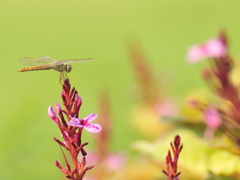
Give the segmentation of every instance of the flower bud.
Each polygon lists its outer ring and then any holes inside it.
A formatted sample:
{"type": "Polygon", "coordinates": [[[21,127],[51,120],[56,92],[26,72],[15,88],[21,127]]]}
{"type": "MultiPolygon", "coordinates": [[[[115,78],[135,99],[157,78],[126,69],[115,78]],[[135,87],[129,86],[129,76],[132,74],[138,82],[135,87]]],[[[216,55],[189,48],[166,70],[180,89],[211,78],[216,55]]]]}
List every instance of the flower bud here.
{"type": "Polygon", "coordinates": [[[67,172],[64,168],[63,169],[59,162],[55,160],[54,163],[65,175],[67,172]]]}
{"type": "Polygon", "coordinates": [[[55,108],[58,114],[59,112],[60,114],[61,108],[61,107],[59,103],[57,103],[55,104],[55,108]]]}
{"type": "Polygon", "coordinates": [[[49,106],[48,111],[48,115],[58,126],[60,123],[58,117],[57,118],[56,114],[51,106],[49,106]]]}

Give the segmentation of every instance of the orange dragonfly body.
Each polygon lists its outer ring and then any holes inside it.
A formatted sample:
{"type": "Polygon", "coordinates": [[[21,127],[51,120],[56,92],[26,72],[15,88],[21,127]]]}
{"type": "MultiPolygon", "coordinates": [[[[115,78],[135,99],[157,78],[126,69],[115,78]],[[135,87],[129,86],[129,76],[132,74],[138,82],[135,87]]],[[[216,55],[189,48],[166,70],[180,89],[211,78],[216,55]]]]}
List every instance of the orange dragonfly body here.
{"type": "Polygon", "coordinates": [[[21,58],[17,61],[20,61],[18,62],[25,66],[30,66],[32,67],[28,67],[18,70],[19,72],[23,72],[41,70],[54,70],[60,72],[60,81],[67,76],[66,73],[69,73],[72,69],[72,67],[70,63],[78,63],[90,61],[92,60],[92,58],[82,59],[74,59],[62,60],[58,61],[48,56],[42,56],[42,57],[35,59],[36,58],[25,57],[21,58]]]}

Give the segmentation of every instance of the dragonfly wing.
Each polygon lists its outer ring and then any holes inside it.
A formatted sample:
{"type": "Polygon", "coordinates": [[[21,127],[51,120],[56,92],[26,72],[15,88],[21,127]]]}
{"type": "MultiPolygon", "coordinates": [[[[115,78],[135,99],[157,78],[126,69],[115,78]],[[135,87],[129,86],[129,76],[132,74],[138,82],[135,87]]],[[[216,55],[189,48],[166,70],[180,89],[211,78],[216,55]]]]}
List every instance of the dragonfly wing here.
{"type": "Polygon", "coordinates": [[[87,62],[93,60],[92,58],[88,58],[84,59],[71,59],[58,61],[57,60],[58,64],[69,63],[78,63],[87,62]]]}
{"type": "Polygon", "coordinates": [[[48,56],[44,56],[37,58],[37,60],[42,61],[44,61],[50,63],[56,61],[57,61],[57,60],[48,56]]]}
{"type": "Polygon", "coordinates": [[[55,60],[56,62],[56,60],[47,56],[42,56],[42,57],[35,59],[36,58],[26,57],[21,58],[17,61],[19,61],[19,63],[25,66],[35,66],[42,65],[54,62],[55,60]]]}

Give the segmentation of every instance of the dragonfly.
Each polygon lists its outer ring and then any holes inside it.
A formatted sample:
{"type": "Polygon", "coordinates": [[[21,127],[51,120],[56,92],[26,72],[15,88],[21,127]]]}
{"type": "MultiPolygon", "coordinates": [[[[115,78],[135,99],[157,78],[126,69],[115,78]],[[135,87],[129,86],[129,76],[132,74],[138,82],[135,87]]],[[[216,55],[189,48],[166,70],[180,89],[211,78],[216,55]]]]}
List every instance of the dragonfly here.
{"type": "Polygon", "coordinates": [[[20,72],[34,71],[41,70],[54,70],[60,72],[60,78],[59,80],[60,82],[66,78],[68,78],[67,74],[65,73],[69,73],[72,69],[72,65],[69,63],[76,63],[87,62],[93,60],[92,58],[80,59],[70,59],[57,61],[57,60],[52,58],[48,56],[44,56],[37,58],[37,59],[29,57],[25,57],[18,59],[19,63],[25,66],[31,66],[18,70],[20,72]]]}

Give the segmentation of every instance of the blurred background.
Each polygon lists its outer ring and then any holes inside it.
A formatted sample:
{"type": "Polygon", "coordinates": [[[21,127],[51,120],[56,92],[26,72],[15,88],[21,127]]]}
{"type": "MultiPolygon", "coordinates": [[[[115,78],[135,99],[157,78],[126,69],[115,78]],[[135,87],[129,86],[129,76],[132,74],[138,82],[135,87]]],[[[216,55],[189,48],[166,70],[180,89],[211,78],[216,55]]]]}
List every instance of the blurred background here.
{"type": "MultiPolygon", "coordinates": [[[[9,180],[16,179],[21,180],[36,179],[60,179],[64,176],[52,162],[56,159],[61,160],[62,156],[58,146],[51,137],[60,137],[60,133],[57,127],[47,115],[47,106],[52,106],[57,102],[61,103],[60,95],[61,89],[58,72],[50,71],[41,71],[21,73],[16,71],[24,67],[17,60],[26,56],[35,58],[46,55],[59,60],[85,58],[93,58],[93,61],[80,64],[73,64],[73,71],[68,75],[72,84],[78,91],[83,100],[80,116],[82,118],[91,113],[99,113],[99,93],[103,90],[109,93],[112,122],[112,139],[110,149],[114,151],[123,150],[131,154],[131,142],[141,139],[141,135],[131,126],[131,110],[138,100],[136,93],[137,82],[129,50],[132,44],[138,44],[143,51],[154,76],[159,77],[159,81],[165,94],[175,99],[178,104],[189,91],[198,88],[206,88],[199,74],[200,70],[204,63],[192,66],[187,63],[185,59],[188,47],[194,44],[216,36],[221,29],[226,29],[231,40],[231,53],[238,55],[240,51],[240,28],[239,19],[240,13],[239,8],[240,4],[239,0],[203,0],[199,1],[185,0],[151,0],[147,1],[129,0],[116,1],[104,0],[91,0],[87,1],[77,0],[66,1],[60,0],[42,1],[22,0],[2,0],[0,4],[1,32],[0,41],[1,51],[0,55],[1,67],[0,75],[1,89],[0,97],[1,101],[0,152],[0,179],[9,180]]],[[[93,139],[84,131],[84,138],[90,143],[89,147],[93,147],[93,139]]]]}

